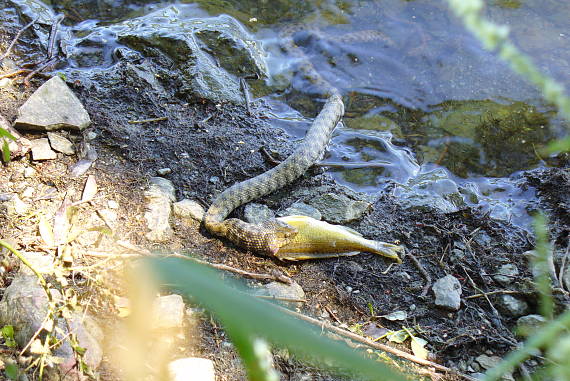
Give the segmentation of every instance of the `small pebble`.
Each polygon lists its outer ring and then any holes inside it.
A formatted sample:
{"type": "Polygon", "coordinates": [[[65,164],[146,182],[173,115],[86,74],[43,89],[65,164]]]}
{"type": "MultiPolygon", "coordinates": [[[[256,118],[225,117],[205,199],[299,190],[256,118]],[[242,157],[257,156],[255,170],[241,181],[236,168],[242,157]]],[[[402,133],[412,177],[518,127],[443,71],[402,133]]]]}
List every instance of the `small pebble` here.
{"type": "Polygon", "coordinates": [[[172,172],[171,168],[162,168],[158,170],[157,171],[158,175],[163,176],[171,173],[172,172]]]}
{"type": "Polygon", "coordinates": [[[108,204],[107,202],[109,208],[112,209],[117,209],[119,208],[119,204],[116,201],[112,200],[108,200],[108,204]]]}

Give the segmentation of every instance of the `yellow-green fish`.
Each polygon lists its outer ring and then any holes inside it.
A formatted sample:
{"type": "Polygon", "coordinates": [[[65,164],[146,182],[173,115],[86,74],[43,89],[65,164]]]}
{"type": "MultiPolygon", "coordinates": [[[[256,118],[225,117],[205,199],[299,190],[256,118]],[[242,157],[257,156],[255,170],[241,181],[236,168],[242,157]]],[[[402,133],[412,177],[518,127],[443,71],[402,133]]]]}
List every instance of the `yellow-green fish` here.
{"type": "Polygon", "coordinates": [[[361,252],[366,252],[378,254],[386,257],[394,259],[399,263],[402,263],[398,253],[403,253],[404,250],[402,246],[366,239],[358,232],[352,229],[339,225],[334,225],[305,216],[296,215],[294,216],[280,217],[277,219],[296,228],[298,232],[292,240],[284,246],[280,247],[275,256],[281,259],[292,260],[298,260],[335,257],[355,255],[361,252]]]}

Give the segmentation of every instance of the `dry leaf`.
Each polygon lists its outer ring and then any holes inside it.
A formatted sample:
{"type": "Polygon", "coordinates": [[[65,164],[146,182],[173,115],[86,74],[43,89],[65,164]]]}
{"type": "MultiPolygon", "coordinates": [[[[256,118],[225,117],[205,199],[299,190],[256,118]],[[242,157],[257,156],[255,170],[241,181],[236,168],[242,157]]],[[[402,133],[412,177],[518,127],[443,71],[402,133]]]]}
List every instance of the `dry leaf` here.
{"type": "Polygon", "coordinates": [[[86,181],[83,192],[81,200],[82,202],[86,202],[92,200],[97,192],[97,184],[94,175],[89,175],[86,181]]]}
{"type": "Polygon", "coordinates": [[[421,338],[413,336],[411,336],[412,341],[411,342],[411,348],[415,356],[420,358],[423,359],[427,359],[428,355],[428,351],[425,348],[426,343],[427,345],[427,341],[421,338]]]}
{"type": "Polygon", "coordinates": [[[47,218],[45,216],[41,216],[40,218],[39,225],[39,231],[40,235],[45,243],[50,247],[54,247],[55,245],[55,238],[53,230],[51,225],[47,218]]]}

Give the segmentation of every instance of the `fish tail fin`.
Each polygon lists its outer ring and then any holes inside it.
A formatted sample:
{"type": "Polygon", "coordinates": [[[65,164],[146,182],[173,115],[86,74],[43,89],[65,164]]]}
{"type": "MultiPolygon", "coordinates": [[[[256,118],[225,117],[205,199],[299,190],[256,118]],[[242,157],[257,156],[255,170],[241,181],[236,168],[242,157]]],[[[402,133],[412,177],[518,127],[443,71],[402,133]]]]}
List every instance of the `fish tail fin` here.
{"type": "Polygon", "coordinates": [[[381,255],[389,258],[394,259],[399,263],[403,263],[399,255],[400,254],[404,255],[404,247],[400,245],[396,245],[383,242],[379,241],[370,241],[372,247],[371,248],[373,253],[381,255]]]}

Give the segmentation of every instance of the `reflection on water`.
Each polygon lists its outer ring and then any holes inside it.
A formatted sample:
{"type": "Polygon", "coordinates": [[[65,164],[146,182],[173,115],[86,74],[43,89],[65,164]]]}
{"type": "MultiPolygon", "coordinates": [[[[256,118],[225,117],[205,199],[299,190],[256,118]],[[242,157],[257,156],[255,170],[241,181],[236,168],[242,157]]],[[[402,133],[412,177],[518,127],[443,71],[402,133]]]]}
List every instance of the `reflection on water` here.
{"type": "MultiPolygon", "coordinates": [[[[478,42],[464,29],[440,0],[308,1],[275,0],[271,1],[202,1],[179,2],[180,18],[227,13],[236,18],[263,43],[270,74],[268,83],[251,83],[257,95],[265,95],[273,105],[281,99],[300,112],[283,107],[275,111],[279,126],[300,137],[309,124],[301,115],[314,116],[322,104],[322,97],[301,68],[308,61],[323,78],[341,91],[346,103],[345,129],[339,129],[333,140],[328,161],[336,165],[330,170],[339,181],[366,192],[378,192],[389,179],[411,189],[415,177],[431,168],[443,168],[447,178],[458,185],[464,198],[487,206],[492,214],[501,214],[493,200],[507,201],[517,197],[533,197],[524,193],[514,196],[514,181],[507,178],[515,172],[543,164],[546,159],[537,154],[542,145],[568,130],[568,126],[557,117],[554,109],[542,101],[538,91],[516,75],[493,54],[483,50],[478,42]],[[297,50],[295,54],[283,48],[283,38],[291,38],[297,50]],[[513,188],[507,193],[496,190],[513,188]]],[[[510,26],[512,40],[524,51],[532,56],[538,66],[569,89],[570,44],[570,2],[551,0],[490,0],[487,14],[493,21],[510,26]]],[[[105,29],[91,32],[96,26],[109,25],[148,13],[172,2],[120,0],[83,0],[52,5],[56,11],[67,14],[66,22],[81,40],[70,48],[70,57],[77,68],[112,64],[115,40],[105,29]]]]}

